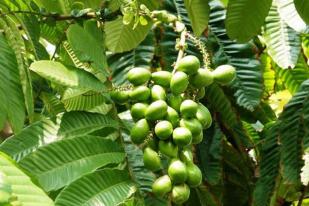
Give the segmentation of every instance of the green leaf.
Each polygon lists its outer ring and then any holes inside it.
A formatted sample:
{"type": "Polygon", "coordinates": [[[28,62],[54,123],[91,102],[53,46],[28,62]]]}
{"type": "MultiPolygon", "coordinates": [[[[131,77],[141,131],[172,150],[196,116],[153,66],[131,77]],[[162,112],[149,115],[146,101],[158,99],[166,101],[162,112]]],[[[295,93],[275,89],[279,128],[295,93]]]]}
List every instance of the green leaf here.
{"type": "Polygon", "coordinates": [[[45,191],[50,191],[59,189],[67,185],[86,174],[108,164],[115,163],[119,163],[124,160],[125,154],[121,147],[117,143],[110,140],[106,140],[101,137],[85,136],[81,136],[56,142],[40,148],[23,159],[19,164],[23,168],[35,176],[45,191]]]}
{"type": "Polygon", "coordinates": [[[226,25],[227,33],[231,39],[235,39],[241,42],[245,42],[248,41],[260,31],[261,26],[262,26],[271,6],[271,0],[261,0],[257,1],[247,0],[229,0],[228,4],[226,21],[226,25]]]}
{"type": "Polygon", "coordinates": [[[46,9],[47,11],[52,12],[56,12],[61,14],[65,13],[69,13],[70,11],[70,0],[48,0],[50,1],[42,0],[33,0],[39,5],[37,6],[42,7],[46,9]]]}
{"type": "Polygon", "coordinates": [[[60,193],[55,202],[57,206],[80,206],[107,205],[111,206],[114,205],[118,205],[126,200],[136,191],[136,187],[130,179],[128,172],[119,170],[101,170],[88,175],[81,178],[77,180],[67,187],[60,193]]]}
{"type": "Polygon", "coordinates": [[[40,98],[43,102],[46,110],[48,114],[47,116],[53,117],[59,114],[60,113],[64,112],[65,110],[63,103],[61,102],[59,98],[58,98],[53,94],[45,92],[42,92],[40,96],[40,98]]]}
{"type": "Polygon", "coordinates": [[[30,69],[38,74],[44,78],[61,85],[69,87],[87,88],[99,91],[105,89],[105,86],[99,80],[89,73],[80,69],[65,66],[59,62],[50,61],[44,60],[40,61],[37,61],[31,64],[30,69]]]}
{"type": "Polygon", "coordinates": [[[111,51],[117,53],[128,51],[134,48],[140,43],[144,40],[150,29],[152,25],[150,22],[145,26],[138,25],[134,30],[133,27],[133,21],[132,23],[128,25],[124,25],[123,22],[122,18],[118,18],[118,19],[106,23],[105,27],[106,39],[105,38],[107,48],[111,51]]]}
{"type": "Polygon", "coordinates": [[[16,164],[16,163],[3,153],[0,152],[0,171],[6,175],[9,185],[11,185],[12,191],[15,196],[17,196],[18,201],[24,206],[32,206],[36,205],[45,206],[54,206],[54,204],[52,200],[45,194],[43,190],[36,186],[31,180],[16,164]]]}
{"type": "Polygon", "coordinates": [[[200,36],[207,27],[208,25],[208,23],[210,8],[208,4],[208,0],[184,0],[185,6],[188,12],[188,15],[190,19],[193,30],[195,35],[200,36]]]}
{"type": "Polygon", "coordinates": [[[299,14],[308,25],[309,23],[309,16],[308,12],[309,8],[309,2],[305,0],[294,0],[294,3],[297,10],[299,14]]]}

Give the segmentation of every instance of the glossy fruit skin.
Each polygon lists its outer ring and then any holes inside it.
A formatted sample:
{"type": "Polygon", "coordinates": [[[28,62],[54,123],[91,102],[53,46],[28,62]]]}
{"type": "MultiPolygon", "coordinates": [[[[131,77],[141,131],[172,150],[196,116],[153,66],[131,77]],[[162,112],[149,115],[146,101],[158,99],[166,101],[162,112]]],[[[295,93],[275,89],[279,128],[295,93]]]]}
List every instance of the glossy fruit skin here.
{"type": "Polygon", "coordinates": [[[163,154],[167,156],[172,158],[177,157],[178,151],[178,146],[174,144],[170,141],[165,141],[161,140],[160,142],[159,140],[159,151],[163,154]]]}
{"type": "Polygon", "coordinates": [[[203,68],[199,69],[198,69],[197,73],[190,77],[190,83],[196,88],[200,88],[208,86],[212,84],[214,80],[213,79],[212,73],[207,69],[201,69],[203,68]]]}
{"type": "Polygon", "coordinates": [[[158,100],[150,104],[146,111],[146,113],[145,115],[147,120],[153,120],[151,121],[159,120],[163,119],[167,114],[167,110],[168,106],[165,101],[161,100],[158,100]]]}
{"type": "Polygon", "coordinates": [[[174,184],[179,184],[184,183],[187,179],[187,168],[185,164],[181,161],[179,159],[175,159],[174,161],[173,159],[168,168],[168,174],[174,184]]]}
{"type": "Polygon", "coordinates": [[[116,103],[122,105],[127,103],[129,98],[129,93],[131,92],[125,91],[112,91],[110,94],[112,100],[116,103]]]}
{"type": "Polygon", "coordinates": [[[192,135],[193,136],[198,135],[202,132],[203,128],[201,124],[197,119],[193,118],[189,119],[181,119],[180,122],[180,126],[189,129],[192,135]]]}
{"type": "Polygon", "coordinates": [[[172,202],[178,205],[180,205],[184,203],[189,199],[190,195],[190,189],[187,184],[183,184],[181,185],[175,185],[172,190],[172,202]]]}
{"type": "Polygon", "coordinates": [[[189,129],[188,129],[184,127],[179,127],[175,129],[174,128],[173,135],[173,140],[177,145],[182,147],[190,144],[192,140],[192,134],[189,129]]]}
{"type": "Polygon", "coordinates": [[[145,103],[136,103],[131,107],[130,111],[131,115],[134,120],[138,120],[144,118],[145,118],[145,114],[147,109],[149,105],[145,103]]]}
{"type": "Polygon", "coordinates": [[[192,137],[192,142],[190,143],[194,144],[198,144],[202,142],[203,138],[203,132],[198,133],[200,134],[194,135],[192,137]]]}
{"type": "Polygon", "coordinates": [[[162,166],[161,165],[161,160],[158,154],[158,153],[151,149],[151,148],[148,147],[144,149],[143,156],[144,166],[148,169],[155,172],[156,171],[160,170],[162,166]]]}
{"type": "Polygon", "coordinates": [[[145,86],[138,86],[134,88],[130,93],[130,99],[133,101],[145,101],[149,99],[151,93],[149,88],[145,86]]]}
{"type": "Polygon", "coordinates": [[[176,110],[170,107],[168,107],[167,112],[166,120],[167,120],[174,126],[172,127],[177,127],[179,123],[179,116],[176,110]]]}
{"type": "Polygon", "coordinates": [[[184,57],[178,62],[178,64],[176,65],[176,69],[179,71],[185,72],[186,74],[191,75],[196,73],[200,67],[200,62],[198,58],[192,55],[189,55],[184,57]]]}
{"type": "Polygon", "coordinates": [[[173,125],[168,121],[164,120],[159,122],[158,122],[155,127],[155,133],[159,139],[164,140],[168,139],[171,136],[173,132],[173,125]]]}
{"type": "Polygon", "coordinates": [[[219,83],[223,85],[229,84],[230,83],[235,79],[236,75],[236,71],[235,67],[234,67],[230,65],[222,65],[218,67],[212,72],[214,80],[219,83]]]}
{"type": "Polygon", "coordinates": [[[204,129],[206,129],[210,127],[212,123],[212,118],[210,113],[208,109],[203,104],[199,103],[198,105],[198,109],[196,115],[196,117],[202,125],[204,129]]]}
{"type": "Polygon", "coordinates": [[[196,115],[197,110],[198,108],[198,104],[192,100],[191,100],[187,99],[189,100],[184,100],[181,105],[180,108],[181,115],[186,118],[188,118],[195,117],[196,115]]]}
{"type": "Polygon", "coordinates": [[[184,92],[187,88],[189,84],[189,79],[187,74],[183,72],[179,71],[173,75],[173,76],[170,83],[170,88],[173,94],[175,95],[179,95],[184,92]]]}
{"type": "Polygon", "coordinates": [[[161,100],[165,100],[166,98],[166,93],[163,87],[159,85],[154,85],[151,89],[151,97],[152,101],[161,100]]]}
{"type": "Polygon", "coordinates": [[[157,197],[161,197],[168,193],[172,190],[172,184],[171,180],[167,174],[156,179],[152,186],[152,191],[157,197]]]}
{"type": "Polygon", "coordinates": [[[160,71],[152,73],[152,80],[155,84],[160,85],[167,88],[170,86],[170,82],[172,77],[172,73],[167,71],[160,71]]]}
{"type": "Polygon", "coordinates": [[[137,67],[130,70],[127,75],[127,78],[129,82],[136,86],[144,84],[148,81],[150,80],[151,76],[151,72],[145,68],[137,67]]]}
{"type": "Polygon", "coordinates": [[[146,119],[142,119],[138,121],[137,121],[131,130],[130,134],[132,142],[136,144],[140,144],[141,143],[145,140],[148,135],[150,130],[149,125],[146,119]]]}
{"type": "Polygon", "coordinates": [[[183,148],[180,153],[179,156],[181,160],[182,161],[187,164],[190,163],[194,162],[193,161],[193,156],[192,152],[190,148],[183,148]]]}
{"type": "Polygon", "coordinates": [[[174,95],[172,94],[168,96],[168,100],[167,100],[170,107],[171,107],[177,111],[180,111],[180,106],[183,101],[183,97],[180,95],[174,95]]]}
{"type": "Polygon", "coordinates": [[[187,178],[186,183],[191,187],[196,187],[200,185],[202,181],[202,175],[201,171],[195,164],[191,163],[187,164],[187,178]]]}

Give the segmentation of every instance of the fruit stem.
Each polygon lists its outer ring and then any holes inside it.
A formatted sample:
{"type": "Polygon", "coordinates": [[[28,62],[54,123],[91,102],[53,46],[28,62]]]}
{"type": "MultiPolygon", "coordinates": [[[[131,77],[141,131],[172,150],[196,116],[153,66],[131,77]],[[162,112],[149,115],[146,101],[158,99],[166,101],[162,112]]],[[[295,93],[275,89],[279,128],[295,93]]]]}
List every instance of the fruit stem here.
{"type": "Polygon", "coordinates": [[[177,65],[179,61],[183,58],[185,51],[185,46],[187,31],[185,28],[181,33],[180,38],[180,40],[178,44],[178,48],[179,50],[176,62],[174,66],[173,73],[172,71],[173,75],[176,71],[177,65]]]}

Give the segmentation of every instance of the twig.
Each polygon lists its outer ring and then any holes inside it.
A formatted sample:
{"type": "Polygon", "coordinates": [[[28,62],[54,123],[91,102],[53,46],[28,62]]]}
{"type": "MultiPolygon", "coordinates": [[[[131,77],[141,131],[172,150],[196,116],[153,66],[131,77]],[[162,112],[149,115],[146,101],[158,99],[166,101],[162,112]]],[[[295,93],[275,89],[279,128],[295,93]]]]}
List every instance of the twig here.
{"type": "Polygon", "coordinates": [[[186,36],[187,32],[185,28],[181,33],[180,40],[178,44],[179,51],[178,54],[176,62],[174,66],[173,73],[173,75],[176,71],[177,65],[179,61],[183,58],[185,50],[185,46],[186,36]]]}
{"type": "Polygon", "coordinates": [[[307,193],[308,187],[309,186],[305,186],[303,189],[303,190],[299,199],[298,202],[297,206],[302,206],[302,203],[306,193],[307,193]]]}

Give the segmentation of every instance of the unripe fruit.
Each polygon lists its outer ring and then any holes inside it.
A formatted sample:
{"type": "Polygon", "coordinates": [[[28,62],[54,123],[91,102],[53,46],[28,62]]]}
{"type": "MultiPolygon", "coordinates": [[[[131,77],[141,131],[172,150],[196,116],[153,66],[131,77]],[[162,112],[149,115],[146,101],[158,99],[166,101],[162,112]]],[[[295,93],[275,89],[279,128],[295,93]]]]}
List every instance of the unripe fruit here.
{"type": "Polygon", "coordinates": [[[187,169],[185,164],[179,160],[177,159],[176,159],[172,161],[168,168],[168,174],[174,184],[180,184],[185,182],[187,178],[187,169]]]}
{"type": "Polygon", "coordinates": [[[131,108],[130,112],[132,117],[134,120],[138,120],[144,118],[145,118],[145,114],[148,107],[148,104],[144,103],[135,103],[131,108]]]}
{"type": "Polygon", "coordinates": [[[179,122],[179,116],[177,112],[177,111],[170,107],[169,106],[167,110],[167,114],[166,119],[174,126],[172,127],[177,127],[179,122]]]}
{"type": "Polygon", "coordinates": [[[189,163],[193,162],[193,156],[192,151],[188,148],[183,148],[180,153],[179,156],[181,160],[182,161],[186,163],[186,164],[189,163]]]}
{"type": "Polygon", "coordinates": [[[148,135],[150,130],[149,125],[146,119],[142,119],[136,122],[136,123],[131,130],[130,134],[132,142],[136,144],[140,144],[141,143],[145,140],[148,135]]]}
{"type": "Polygon", "coordinates": [[[161,100],[158,100],[150,104],[146,111],[146,119],[151,120],[159,120],[164,118],[167,114],[167,107],[168,107],[165,101],[161,100]]]}
{"type": "Polygon", "coordinates": [[[190,195],[190,188],[185,184],[181,184],[183,185],[175,185],[172,190],[172,202],[178,205],[180,205],[184,203],[189,199],[190,195]]]}
{"type": "Polygon", "coordinates": [[[174,158],[172,157],[177,157],[178,151],[178,146],[174,144],[170,141],[165,141],[161,140],[160,142],[159,140],[159,151],[163,154],[169,157],[174,158]]]}
{"type": "Polygon", "coordinates": [[[203,128],[201,124],[197,119],[193,118],[191,119],[181,119],[180,124],[181,127],[185,127],[185,128],[189,129],[193,137],[194,136],[198,135],[202,132],[203,128]]]}
{"type": "Polygon", "coordinates": [[[166,98],[166,93],[163,87],[158,85],[154,85],[151,89],[151,98],[153,101],[160,100],[165,100],[166,98]]]}
{"type": "Polygon", "coordinates": [[[200,185],[202,181],[202,175],[201,171],[195,164],[191,163],[190,163],[188,164],[187,165],[187,181],[186,179],[187,184],[191,187],[196,187],[200,185]]]}
{"type": "Polygon", "coordinates": [[[205,96],[205,88],[203,87],[199,89],[196,95],[196,100],[200,100],[201,99],[205,96]]]}
{"type": "Polygon", "coordinates": [[[145,101],[149,99],[151,93],[149,88],[145,86],[138,86],[134,88],[130,93],[130,99],[134,101],[145,101]]]}
{"type": "Polygon", "coordinates": [[[183,117],[188,118],[195,117],[196,115],[197,110],[198,108],[198,104],[195,102],[191,100],[184,100],[181,105],[180,107],[180,111],[183,117]]]}
{"type": "Polygon", "coordinates": [[[121,105],[127,103],[129,98],[129,93],[131,92],[127,91],[112,91],[110,94],[112,100],[116,103],[121,105]]]}
{"type": "Polygon", "coordinates": [[[178,146],[182,146],[182,147],[187,145],[191,143],[192,139],[192,135],[189,129],[183,127],[179,127],[175,129],[174,128],[173,135],[173,140],[178,146]]]}
{"type": "Polygon", "coordinates": [[[194,144],[198,144],[202,142],[203,138],[203,132],[198,133],[200,134],[194,135],[192,137],[192,142],[190,143],[194,144]]]}
{"type": "Polygon", "coordinates": [[[184,92],[187,88],[189,84],[188,75],[186,73],[182,72],[176,72],[172,77],[170,84],[170,88],[173,94],[178,95],[184,92]]]}
{"type": "Polygon", "coordinates": [[[177,63],[176,68],[179,72],[180,71],[187,73],[189,75],[195,74],[200,67],[200,62],[198,58],[192,55],[189,55],[184,57],[177,63]]]}
{"type": "Polygon", "coordinates": [[[229,84],[231,82],[235,79],[236,75],[236,70],[233,66],[229,65],[222,65],[218,67],[212,72],[215,81],[223,85],[229,84]]]}
{"type": "Polygon", "coordinates": [[[169,106],[176,110],[177,111],[181,110],[180,109],[180,106],[183,100],[183,97],[180,95],[174,95],[172,94],[168,96],[168,102],[169,106]]]}
{"type": "Polygon", "coordinates": [[[168,193],[172,190],[172,184],[171,180],[168,175],[164,175],[155,180],[155,181],[152,186],[152,191],[156,196],[161,197],[168,193]]]}
{"type": "Polygon", "coordinates": [[[199,88],[205,87],[211,85],[213,82],[213,77],[211,72],[207,69],[198,69],[197,73],[190,77],[190,82],[194,87],[199,88]]]}
{"type": "Polygon", "coordinates": [[[160,157],[157,152],[148,147],[146,148],[145,149],[143,155],[144,166],[148,169],[155,172],[161,169],[161,161],[160,157]]]}
{"type": "Polygon", "coordinates": [[[196,118],[197,118],[204,128],[205,129],[209,128],[211,126],[212,122],[212,118],[210,113],[208,109],[203,104],[199,103],[198,105],[198,109],[196,114],[196,118]]]}
{"type": "Polygon", "coordinates": [[[144,68],[137,67],[132,69],[128,72],[127,77],[128,81],[134,85],[137,86],[145,83],[149,80],[151,76],[151,72],[148,70],[144,68]]]}
{"type": "Polygon", "coordinates": [[[167,71],[160,71],[152,73],[152,79],[155,84],[160,85],[164,87],[168,87],[170,86],[170,82],[172,77],[172,73],[167,71]]]}
{"type": "Polygon", "coordinates": [[[168,121],[164,120],[159,122],[158,122],[155,127],[155,133],[160,139],[165,140],[167,139],[172,135],[173,131],[173,125],[168,121]]]}

